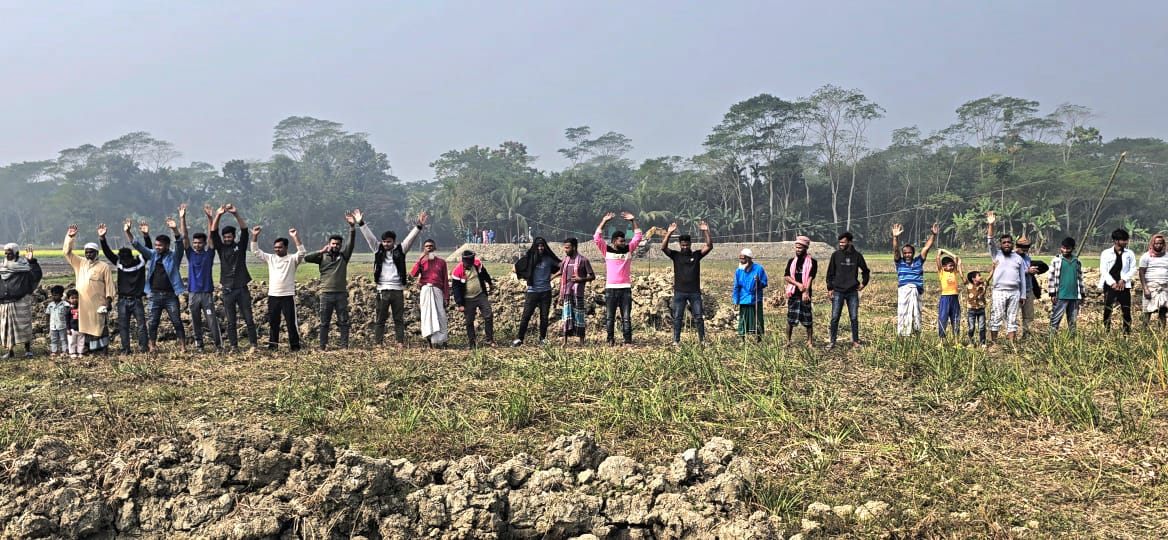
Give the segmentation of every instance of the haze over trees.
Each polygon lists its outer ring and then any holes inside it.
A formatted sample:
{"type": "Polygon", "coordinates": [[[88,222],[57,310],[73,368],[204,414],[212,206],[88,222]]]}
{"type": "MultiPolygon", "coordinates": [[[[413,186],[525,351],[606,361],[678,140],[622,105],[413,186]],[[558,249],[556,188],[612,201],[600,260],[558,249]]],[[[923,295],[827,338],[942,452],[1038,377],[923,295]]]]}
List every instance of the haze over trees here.
{"type": "Polygon", "coordinates": [[[1106,244],[1107,231],[1120,226],[1130,231],[1137,247],[1153,232],[1168,229],[1163,203],[1168,181],[1168,144],[1158,139],[1106,138],[1091,124],[1096,112],[1075,103],[1046,107],[1034,100],[995,94],[956,105],[952,125],[893,129],[887,148],[872,147],[870,124],[888,113],[860,90],[825,85],[805,97],[753,96],[732,105],[705,138],[699,155],[654,157],[635,164],[628,156],[636,143],[623,134],[586,125],[565,128],[562,155],[570,164],[561,170],[545,170],[521,141],[502,141],[451,150],[433,158],[433,181],[404,183],[393,175],[387,153],[371,146],[365,133],[347,131],[340,122],[291,115],[273,127],[271,156],[263,160],[233,159],[220,165],[186,160],[173,144],[139,131],[109,141],[60,150],[56,159],[0,166],[0,198],[10,203],[0,217],[0,239],[25,243],[58,243],[67,224],[119,223],[126,217],[147,219],[161,232],[163,219],[182,202],[193,204],[234,202],[250,221],[276,231],[297,226],[312,247],[343,228],[343,210],[362,207],[376,229],[404,229],[407,218],[424,209],[434,214],[432,236],[448,246],[462,241],[468,229],[493,228],[500,240],[526,234],[528,228],[551,239],[589,235],[601,214],[614,209],[633,210],[645,227],[677,221],[685,232],[705,219],[718,240],[780,241],[802,234],[833,243],[836,233],[851,229],[859,238],[882,243],[891,222],[904,223],[909,241],[924,237],[933,221],[944,222],[943,245],[981,245],[981,218],[987,209],[997,210],[1003,231],[1031,236],[1039,250],[1051,250],[1062,236],[1085,237],[1089,244],[1106,244]],[[1129,152],[1093,231],[1084,230],[1120,152],[1129,152]]]}

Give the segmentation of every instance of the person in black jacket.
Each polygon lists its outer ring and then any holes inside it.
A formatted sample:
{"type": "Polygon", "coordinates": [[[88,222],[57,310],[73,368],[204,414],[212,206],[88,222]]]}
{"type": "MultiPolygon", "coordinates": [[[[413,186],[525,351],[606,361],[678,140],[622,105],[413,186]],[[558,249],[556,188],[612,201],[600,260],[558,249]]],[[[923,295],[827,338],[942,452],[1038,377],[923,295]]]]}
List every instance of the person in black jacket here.
{"type": "MultiPolygon", "coordinates": [[[[119,335],[123,354],[131,354],[131,319],[136,320],[139,346],[139,352],[148,352],[148,333],[144,306],[146,265],[145,261],[129,247],[122,247],[116,254],[111,248],[106,239],[107,228],[106,224],[100,224],[97,229],[103,254],[113,264],[117,271],[117,308],[119,335]]],[[[123,228],[124,232],[129,233],[132,222],[126,219],[123,228]]],[[[153,240],[146,236],[145,243],[152,244],[153,240]]]]}
{"type": "Polygon", "coordinates": [[[487,269],[472,251],[464,251],[460,262],[451,273],[452,291],[458,310],[464,313],[468,343],[471,348],[476,346],[476,335],[474,325],[476,313],[481,313],[483,317],[486,346],[495,347],[493,323],[493,313],[489,298],[489,294],[493,288],[493,281],[487,269]]]}
{"type": "Polygon", "coordinates": [[[515,263],[514,270],[517,276],[527,282],[528,286],[525,293],[524,304],[517,338],[512,342],[512,347],[517,347],[523,344],[531,318],[538,306],[540,312],[539,327],[539,343],[543,344],[546,338],[549,324],[549,312],[552,301],[552,289],[550,281],[557,274],[561,261],[551,250],[543,237],[536,237],[525,255],[515,263]]]}
{"type": "Polygon", "coordinates": [[[391,230],[383,231],[379,242],[370,227],[364,220],[364,215],[360,209],[354,209],[353,214],[360,231],[374,255],[374,272],[373,276],[377,291],[375,319],[375,340],[377,344],[383,344],[387,321],[392,313],[396,343],[398,348],[403,348],[405,343],[404,292],[408,275],[406,269],[405,257],[419,234],[425,227],[428,215],[424,211],[419,214],[415,225],[406,236],[403,242],[397,243],[396,233],[391,230]]]}
{"type": "Polygon", "coordinates": [[[0,343],[6,350],[2,358],[12,358],[16,344],[23,344],[25,350],[24,357],[32,357],[31,342],[33,337],[32,324],[32,305],[33,295],[43,276],[41,268],[35,257],[30,246],[25,257],[21,257],[18,244],[11,243],[4,245],[5,259],[0,264],[0,343]]]}
{"type": "Polygon", "coordinates": [[[847,304],[849,315],[853,348],[860,348],[858,313],[859,293],[870,281],[870,271],[862,254],[854,248],[852,232],[845,232],[838,237],[838,250],[831,255],[827,271],[826,284],[829,298],[832,302],[832,311],[830,325],[830,342],[827,349],[834,348],[838,332],[839,322],[844,304],[847,304]]]}
{"type": "Polygon", "coordinates": [[[215,250],[220,262],[220,276],[221,296],[226,318],[226,331],[228,345],[232,351],[238,350],[238,318],[242,317],[246,326],[247,337],[253,350],[258,346],[258,334],[253,312],[252,298],[248,286],[252,279],[247,266],[246,257],[249,250],[249,227],[244,218],[231,203],[220,206],[211,218],[210,231],[210,247],[215,250]],[[219,230],[219,220],[224,213],[230,213],[235,219],[239,227],[238,231],[234,226],[228,225],[219,230]]]}

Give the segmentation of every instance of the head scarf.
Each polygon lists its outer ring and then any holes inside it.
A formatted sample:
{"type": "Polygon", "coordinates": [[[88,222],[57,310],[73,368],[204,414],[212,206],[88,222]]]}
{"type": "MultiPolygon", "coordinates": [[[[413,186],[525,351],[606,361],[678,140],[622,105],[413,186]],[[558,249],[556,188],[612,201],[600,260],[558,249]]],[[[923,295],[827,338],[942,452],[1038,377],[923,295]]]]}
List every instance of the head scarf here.
{"type": "Polygon", "coordinates": [[[1157,256],[1152,249],[1152,245],[1158,237],[1159,238],[1164,239],[1166,235],[1158,233],[1153,235],[1150,237],[1148,252],[1149,256],[1157,256]]]}
{"type": "Polygon", "coordinates": [[[805,247],[809,247],[810,241],[809,237],[805,236],[798,236],[796,239],[796,244],[800,244],[804,246],[805,247]]]}
{"type": "Polygon", "coordinates": [[[743,248],[740,253],[740,255],[745,256],[751,259],[753,259],[753,253],[751,249],[749,248],[743,248]]]}

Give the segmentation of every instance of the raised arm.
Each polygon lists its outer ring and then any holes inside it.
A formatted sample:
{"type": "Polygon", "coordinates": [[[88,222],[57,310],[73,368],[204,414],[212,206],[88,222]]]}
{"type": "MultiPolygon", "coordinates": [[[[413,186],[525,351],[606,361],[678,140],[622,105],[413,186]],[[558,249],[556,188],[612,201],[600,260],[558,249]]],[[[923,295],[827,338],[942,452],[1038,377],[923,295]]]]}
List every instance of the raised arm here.
{"type": "Polygon", "coordinates": [[[346,262],[350,260],[354,247],[356,228],[356,220],[354,214],[346,212],[345,219],[348,224],[348,241],[342,249],[342,256],[346,262]]]}
{"type": "Polygon", "coordinates": [[[80,258],[71,252],[72,251],[78,229],[77,225],[72,224],[67,227],[67,234],[63,242],[62,251],[67,262],[76,270],[76,269],[80,263],[80,258]]]}
{"type": "Polygon", "coordinates": [[[634,252],[639,245],[643,238],[643,233],[634,215],[626,211],[627,212],[622,212],[622,218],[632,223],[634,232],[633,236],[629,243],[629,250],[634,252]]]}
{"type": "Polygon", "coordinates": [[[996,220],[995,214],[992,210],[986,213],[987,233],[987,243],[989,255],[992,260],[1001,254],[999,247],[995,241],[993,229],[993,225],[996,220]]]}
{"type": "Polygon", "coordinates": [[[667,254],[671,251],[668,245],[671,237],[678,227],[675,221],[669,225],[663,238],[662,243],[660,249],[667,254]]]}
{"type": "Polygon", "coordinates": [[[425,211],[421,211],[418,216],[417,221],[415,225],[406,236],[404,240],[401,244],[401,247],[403,254],[409,251],[418,236],[424,228],[428,219],[428,215],[425,211]]]}
{"type": "MultiPolygon", "coordinates": [[[[179,234],[180,232],[181,237],[186,238],[188,237],[188,230],[186,217],[186,213],[187,207],[186,203],[181,203],[178,210],[180,227],[179,234]]],[[[168,219],[168,225],[169,223],[169,217],[168,219]]],[[[178,249],[176,246],[176,250],[178,249]]]]}
{"type": "Polygon", "coordinates": [[[901,258],[899,247],[899,237],[903,232],[903,228],[900,223],[896,223],[891,226],[892,238],[893,261],[899,261],[901,258]]]}
{"type": "Polygon", "coordinates": [[[616,214],[611,212],[604,216],[598,225],[593,238],[594,242],[602,255],[606,252],[607,247],[603,235],[603,230],[605,226],[616,214]]]}
{"type": "Polygon", "coordinates": [[[218,230],[213,225],[215,221],[215,216],[211,207],[210,204],[205,204],[203,208],[204,215],[207,219],[207,223],[208,249],[214,250],[216,245],[215,239],[217,235],[211,233],[218,230]]]}
{"type": "Polygon", "coordinates": [[[712,251],[713,245],[708,224],[704,220],[699,223],[699,229],[703,232],[705,243],[705,245],[701,251],[703,256],[707,255],[708,253],[712,251]]]}
{"type": "Polygon", "coordinates": [[[288,232],[296,246],[297,250],[295,254],[295,259],[298,263],[303,262],[307,253],[304,248],[296,228],[290,228],[288,232]]]}
{"type": "Polygon", "coordinates": [[[352,211],[356,226],[357,226],[371,251],[375,253],[379,250],[379,241],[372,231],[368,224],[364,220],[363,212],[359,208],[352,211]]]}
{"type": "Polygon", "coordinates": [[[250,247],[252,254],[266,262],[269,261],[270,255],[262,250],[258,241],[262,228],[261,226],[256,226],[251,229],[252,237],[252,242],[250,247]]]}
{"type": "Polygon", "coordinates": [[[97,227],[97,231],[101,248],[104,256],[113,264],[118,264],[118,257],[111,249],[106,239],[107,227],[103,222],[97,227]]]}
{"type": "Polygon", "coordinates": [[[923,247],[921,251],[920,256],[922,261],[926,260],[929,251],[932,247],[939,231],[939,223],[934,223],[931,228],[931,232],[930,236],[923,247]]]}

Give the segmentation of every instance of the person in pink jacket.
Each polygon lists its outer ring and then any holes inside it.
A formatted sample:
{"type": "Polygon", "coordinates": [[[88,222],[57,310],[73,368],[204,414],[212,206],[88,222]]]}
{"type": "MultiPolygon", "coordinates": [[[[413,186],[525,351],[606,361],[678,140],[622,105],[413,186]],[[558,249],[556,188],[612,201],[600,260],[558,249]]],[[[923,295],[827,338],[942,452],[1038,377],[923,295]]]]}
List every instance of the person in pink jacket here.
{"type": "Polygon", "coordinates": [[[607,343],[614,346],[615,313],[619,307],[621,313],[622,331],[625,346],[632,346],[631,303],[631,289],[630,272],[635,250],[643,238],[642,232],[634,216],[628,212],[622,212],[621,217],[632,224],[634,233],[631,241],[626,241],[624,230],[616,230],[611,234],[609,244],[603,240],[603,228],[617,214],[609,213],[603,217],[594,234],[594,240],[600,252],[604,254],[606,271],[605,278],[606,282],[605,291],[607,343]]]}

